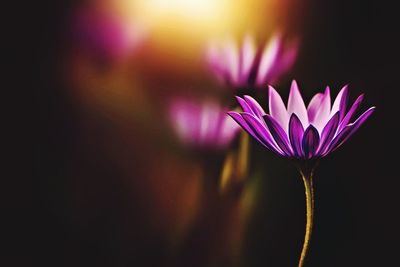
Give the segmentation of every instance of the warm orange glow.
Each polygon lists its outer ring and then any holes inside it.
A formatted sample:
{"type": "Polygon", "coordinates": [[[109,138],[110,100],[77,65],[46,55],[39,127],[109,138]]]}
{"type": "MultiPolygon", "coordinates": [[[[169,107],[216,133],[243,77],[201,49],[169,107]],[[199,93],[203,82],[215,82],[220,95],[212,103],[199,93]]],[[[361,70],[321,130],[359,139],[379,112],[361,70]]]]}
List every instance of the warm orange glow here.
{"type": "Polygon", "coordinates": [[[154,15],[163,16],[161,15],[170,16],[181,16],[190,19],[199,19],[203,20],[213,18],[221,12],[223,7],[224,1],[206,0],[150,0],[146,1],[143,1],[143,7],[148,10],[153,10],[154,15]]]}
{"type": "Polygon", "coordinates": [[[279,0],[237,0],[233,1],[229,0],[114,0],[110,3],[117,13],[127,21],[132,19],[135,24],[139,24],[150,32],[150,42],[154,49],[160,49],[161,53],[165,52],[175,57],[178,55],[192,60],[203,55],[204,46],[212,39],[231,36],[235,38],[249,32],[257,35],[261,39],[269,37],[276,27],[277,16],[281,19],[278,6],[279,0]]]}
{"type": "Polygon", "coordinates": [[[197,33],[213,32],[225,27],[230,23],[232,23],[232,5],[228,5],[228,0],[148,0],[146,1],[137,1],[135,7],[137,13],[145,23],[156,29],[171,31],[182,31],[191,30],[193,34],[193,29],[197,33]]]}
{"type": "Polygon", "coordinates": [[[285,5],[281,0],[177,0],[102,0],[111,2],[108,3],[119,11],[122,16],[135,17],[148,24],[154,27],[164,27],[174,31],[177,28],[189,28],[192,30],[192,34],[198,34],[198,31],[221,29],[230,31],[234,31],[239,29],[243,31],[252,30],[265,30],[266,26],[269,28],[273,23],[281,19],[281,7],[285,5]],[[177,27],[171,29],[172,24],[177,27]]]}

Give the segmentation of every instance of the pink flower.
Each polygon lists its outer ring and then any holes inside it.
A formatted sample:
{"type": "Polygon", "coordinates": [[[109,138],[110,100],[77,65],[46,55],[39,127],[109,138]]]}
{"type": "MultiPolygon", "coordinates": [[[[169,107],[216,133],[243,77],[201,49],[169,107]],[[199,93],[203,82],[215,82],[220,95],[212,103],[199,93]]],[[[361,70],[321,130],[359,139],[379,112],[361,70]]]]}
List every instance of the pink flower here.
{"type": "Polygon", "coordinates": [[[338,148],[352,136],[374,111],[375,107],[369,108],[353,122],[350,123],[363,98],[363,94],[359,96],[348,111],[346,108],[348,95],[348,90],[346,85],[339,93],[331,106],[330,90],[328,86],[324,93],[317,93],[306,107],[296,82],[292,81],[287,107],[283,102],[280,96],[273,87],[269,86],[269,114],[266,114],[262,107],[251,96],[236,97],[244,112],[228,112],[231,117],[256,140],[270,150],[281,156],[293,159],[300,171],[304,185],[306,197],[306,232],[298,266],[302,267],[308,250],[312,229],[314,213],[314,195],[313,180],[314,170],[319,159],[327,155],[338,148]]]}
{"type": "Polygon", "coordinates": [[[169,117],[173,126],[175,131],[183,143],[191,146],[215,149],[220,149],[229,145],[239,131],[240,127],[226,114],[228,110],[211,100],[201,102],[197,102],[186,99],[176,99],[171,104],[169,108],[169,117]]]}
{"type": "Polygon", "coordinates": [[[281,34],[275,34],[269,41],[267,45],[256,47],[253,39],[249,34],[244,38],[242,46],[239,49],[231,39],[221,44],[212,44],[208,47],[207,54],[207,61],[213,73],[219,81],[227,85],[236,89],[247,88],[259,88],[264,86],[268,83],[272,83],[278,79],[291,68],[297,55],[297,42],[292,42],[285,46],[281,34]]]}
{"type": "Polygon", "coordinates": [[[273,87],[269,86],[269,114],[266,114],[262,107],[255,100],[249,96],[244,96],[244,99],[236,97],[244,112],[239,113],[233,111],[228,114],[249,133],[254,138],[266,147],[279,155],[291,158],[304,159],[320,158],[335,150],[351,137],[373,112],[376,107],[371,107],[360,116],[352,123],[349,123],[364,97],[361,94],[347,112],[346,107],[348,95],[348,89],[346,85],[338,94],[332,106],[331,104],[330,91],[328,86],[324,93],[319,93],[314,96],[306,108],[296,82],[293,80],[290,92],[287,107],[285,105],[279,95],[273,87]]]}

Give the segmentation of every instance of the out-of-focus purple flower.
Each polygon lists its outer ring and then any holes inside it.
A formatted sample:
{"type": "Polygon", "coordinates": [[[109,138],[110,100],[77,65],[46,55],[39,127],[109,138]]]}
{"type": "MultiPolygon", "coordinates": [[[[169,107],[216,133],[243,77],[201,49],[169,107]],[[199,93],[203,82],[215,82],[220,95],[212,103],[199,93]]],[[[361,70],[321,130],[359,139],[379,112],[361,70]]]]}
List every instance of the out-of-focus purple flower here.
{"type": "Polygon", "coordinates": [[[297,83],[293,80],[286,108],[280,96],[273,87],[269,86],[269,114],[266,114],[261,106],[251,96],[237,97],[237,100],[244,111],[240,113],[233,111],[227,113],[254,138],[263,145],[274,152],[282,156],[299,159],[310,159],[323,157],[335,150],[353,135],[362,124],[373,112],[376,107],[371,107],[360,116],[352,123],[349,122],[363,99],[363,95],[359,96],[346,113],[346,105],[348,97],[348,87],[346,86],[339,92],[332,106],[331,105],[330,90],[328,86],[324,93],[318,93],[311,100],[307,108],[299,91],[297,83]]]}
{"type": "Polygon", "coordinates": [[[212,149],[218,149],[226,147],[234,138],[239,131],[240,127],[226,114],[228,110],[212,100],[201,102],[197,102],[186,99],[176,99],[171,104],[169,108],[169,114],[170,120],[176,132],[182,141],[184,143],[191,146],[212,149]]]}
{"type": "Polygon", "coordinates": [[[272,83],[278,79],[291,68],[297,55],[298,46],[297,41],[293,41],[285,45],[281,34],[275,34],[266,45],[256,46],[252,37],[248,35],[244,38],[242,46],[238,48],[235,42],[231,40],[218,44],[213,43],[208,47],[206,57],[210,67],[217,79],[231,87],[236,89],[245,88],[259,88],[264,86],[268,83],[272,83]]]}
{"type": "Polygon", "coordinates": [[[78,12],[74,18],[73,27],[73,33],[77,38],[77,40],[81,46],[85,47],[90,51],[96,52],[107,57],[118,57],[125,56],[135,50],[142,42],[147,35],[147,31],[140,23],[127,22],[115,14],[112,13],[100,12],[88,9],[83,9],[78,12]]]}

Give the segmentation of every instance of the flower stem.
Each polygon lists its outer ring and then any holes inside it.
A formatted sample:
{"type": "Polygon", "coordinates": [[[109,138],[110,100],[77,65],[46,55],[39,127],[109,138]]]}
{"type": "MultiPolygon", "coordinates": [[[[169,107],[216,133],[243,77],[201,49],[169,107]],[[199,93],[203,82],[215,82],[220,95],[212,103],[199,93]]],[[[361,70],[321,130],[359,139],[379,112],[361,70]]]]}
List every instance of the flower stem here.
{"type": "Polygon", "coordinates": [[[310,239],[311,235],[313,222],[314,204],[314,195],[313,188],[312,175],[309,175],[309,177],[307,177],[303,174],[302,173],[302,178],[304,183],[306,199],[306,228],[303,246],[300,257],[298,267],[302,267],[304,264],[305,257],[306,257],[309,246],[310,239]]]}

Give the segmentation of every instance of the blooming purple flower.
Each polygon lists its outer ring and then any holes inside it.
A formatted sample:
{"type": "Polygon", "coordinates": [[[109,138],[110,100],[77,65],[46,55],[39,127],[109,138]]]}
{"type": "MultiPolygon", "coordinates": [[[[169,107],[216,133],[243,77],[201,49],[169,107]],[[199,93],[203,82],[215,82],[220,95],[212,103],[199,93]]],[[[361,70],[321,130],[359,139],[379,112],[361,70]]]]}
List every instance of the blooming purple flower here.
{"type": "Polygon", "coordinates": [[[239,131],[240,127],[235,122],[231,120],[227,114],[228,109],[211,100],[200,102],[184,99],[176,99],[171,104],[169,108],[169,116],[172,124],[176,132],[182,141],[184,143],[191,146],[213,149],[220,149],[229,145],[239,131]]]}
{"type": "Polygon", "coordinates": [[[241,88],[259,88],[273,82],[290,69],[293,64],[297,54],[297,42],[291,42],[285,47],[281,34],[276,34],[269,40],[268,45],[256,47],[254,41],[249,34],[244,38],[242,46],[239,49],[231,39],[221,44],[212,44],[208,47],[207,54],[207,60],[214,75],[222,82],[236,89],[241,88]]]}
{"type": "Polygon", "coordinates": [[[228,113],[234,120],[254,138],[263,145],[277,154],[290,158],[305,159],[320,158],[335,150],[353,135],[362,124],[373,112],[376,107],[371,107],[360,116],[353,122],[349,123],[360,104],[363,98],[363,94],[359,96],[346,113],[346,106],[348,95],[348,87],[346,86],[339,92],[332,106],[331,105],[330,90],[328,86],[324,93],[318,93],[311,100],[307,108],[300,93],[297,83],[293,81],[291,87],[287,106],[286,108],[280,96],[273,87],[269,86],[269,114],[266,114],[261,106],[251,96],[237,97],[237,100],[244,111],[240,113],[232,111],[228,113]]]}

